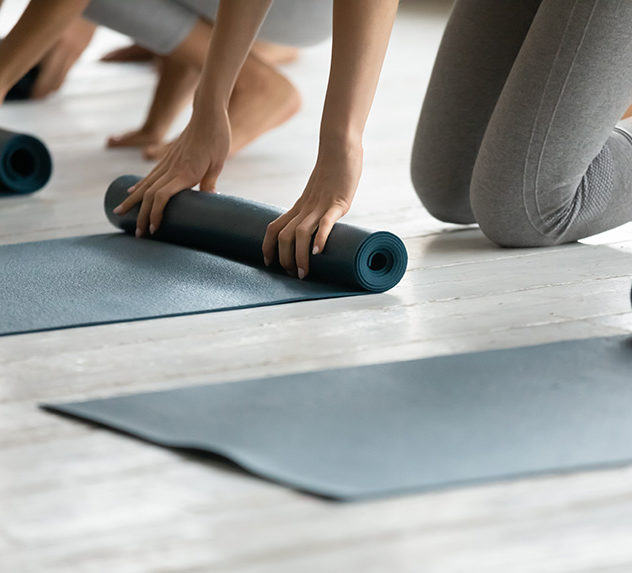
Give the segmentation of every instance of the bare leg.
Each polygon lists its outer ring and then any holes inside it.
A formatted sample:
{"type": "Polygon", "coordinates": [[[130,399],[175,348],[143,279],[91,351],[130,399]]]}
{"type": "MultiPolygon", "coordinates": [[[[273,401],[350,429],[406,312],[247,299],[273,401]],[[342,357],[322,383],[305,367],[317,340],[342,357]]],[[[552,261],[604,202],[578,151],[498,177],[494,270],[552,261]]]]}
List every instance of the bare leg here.
{"type": "MultiPolygon", "coordinates": [[[[257,41],[254,45],[252,51],[255,56],[271,65],[280,65],[290,63],[298,58],[300,51],[298,48],[261,41],[257,41]]],[[[153,60],[156,56],[153,52],[136,44],[132,44],[113,50],[103,55],[100,61],[117,63],[122,62],[148,62],[153,60]]]]}
{"type": "Polygon", "coordinates": [[[271,65],[282,65],[296,60],[299,56],[300,52],[299,48],[271,43],[262,41],[256,41],[252,49],[252,53],[261,60],[271,65]]]}
{"type": "Polygon", "coordinates": [[[100,59],[103,62],[112,62],[116,63],[121,62],[144,62],[151,61],[155,58],[155,54],[149,50],[136,44],[130,44],[130,45],[115,49],[103,55],[100,59]]]}
{"type": "MultiPolygon", "coordinates": [[[[107,145],[113,147],[124,146],[138,146],[143,148],[145,157],[152,159],[159,158],[167,148],[163,139],[171,124],[186,103],[190,101],[204,62],[213,25],[200,19],[189,35],[163,63],[161,75],[147,119],[141,129],[117,138],[111,138],[107,145]]],[[[300,108],[300,95],[294,86],[272,66],[262,61],[251,53],[248,57],[237,80],[229,106],[229,117],[231,122],[232,140],[231,155],[264,133],[282,124],[295,114],[300,108]]]]}
{"type": "MultiPolygon", "coordinates": [[[[140,128],[120,135],[110,137],[107,142],[107,147],[142,147],[147,154],[147,148],[151,146],[160,146],[170,127],[180,113],[191,100],[199,79],[199,72],[195,67],[185,66],[167,56],[161,59],[160,65],[159,78],[149,111],[144,123],[140,128]]],[[[155,147],[153,154],[159,153],[159,149],[155,147]]]]}
{"type": "Polygon", "coordinates": [[[228,110],[232,134],[231,149],[229,153],[234,154],[264,133],[284,123],[297,113],[301,105],[301,99],[299,93],[290,81],[272,67],[257,58],[251,54],[246,61],[238,78],[231,97],[228,110]]]}

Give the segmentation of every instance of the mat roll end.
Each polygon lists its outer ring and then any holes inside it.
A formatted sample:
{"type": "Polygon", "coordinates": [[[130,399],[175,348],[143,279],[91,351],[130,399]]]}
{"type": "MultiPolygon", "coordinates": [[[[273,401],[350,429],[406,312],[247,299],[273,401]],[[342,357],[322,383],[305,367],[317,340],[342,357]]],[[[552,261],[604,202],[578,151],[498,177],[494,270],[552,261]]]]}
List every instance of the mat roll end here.
{"type": "Polygon", "coordinates": [[[0,191],[15,194],[28,194],[39,190],[47,184],[52,174],[52,160],[48,149],[44,143],[36,137],[29,135],[0,130],[0,191]]]}
{"type": "Polygon", "coordinates": [[[107,218],[112,225],[125,231],[130,234],[134,234],[136,227],[136,222],[139,206],[132,209],[122,216],[116,215],[113,211],[128,195],[127,190],[136,183],[141,180],[141,177],[134,175],[123,175],[118,177],[109,185],[104,198],[104,210],[107,218]]]}
{"type": "Polygon", "coordinates": [[[355,259],[356,280],[363,289],[377,293],[386,291],[397,285],[405,274],[408,261],[407,250],[402,240],[391,232],[379,231],[369,235],[359,248],[355,259]]]}

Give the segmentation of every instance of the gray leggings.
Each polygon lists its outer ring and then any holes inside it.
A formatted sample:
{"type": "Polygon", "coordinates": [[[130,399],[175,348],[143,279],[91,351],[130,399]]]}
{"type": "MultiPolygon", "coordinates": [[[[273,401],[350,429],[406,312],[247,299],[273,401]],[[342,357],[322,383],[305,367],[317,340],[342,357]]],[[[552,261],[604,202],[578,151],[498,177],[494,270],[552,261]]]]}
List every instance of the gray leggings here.
{"type": "Polygon", "coordinates": [[[614,127],[632,100],[632,0],[458,0],[444,34],[421,113],[412,154],[412,178],[417,193],[428,211],[441,220],[464,224],[478,222],[484,234],[501,246],[544,246],[573,241],[632,221],[632,120],[626,120],[614,127]]]}
{"type": "MultiPolygon", "coordinates": [[[[159,54],[167,54],[173,52],[182,41],[188,36],[198,19],[214,20],[220,0],[92,0],[84,12],[85,17],[131,37],[139,44],[159,54]]],[[[272,5],[259,32],[259,38],[270,42],[295,46],[306,46],[315,44],[326,39],[331,35],[332,17],[332,0],[275,0],[272,5]]]]}

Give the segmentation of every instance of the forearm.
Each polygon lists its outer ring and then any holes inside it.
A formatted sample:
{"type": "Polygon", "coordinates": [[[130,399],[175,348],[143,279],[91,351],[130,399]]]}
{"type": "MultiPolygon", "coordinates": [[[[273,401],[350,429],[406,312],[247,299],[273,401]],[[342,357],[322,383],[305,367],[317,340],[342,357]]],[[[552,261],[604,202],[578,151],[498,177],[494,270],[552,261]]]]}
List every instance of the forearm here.
{"type": "Polygon", "coordinates": [[[4,94],[13,85],[32,67],[38,63],[44,55],[59,38],[76,17],[80,15],[88,4],[90,0],[56,0],[52,2],[48,0],[32,0],[19,20],[0,45],[0,95],[4,94]]]}
{"type": "Polygon", "coordinates": [[[341,150],[361,148],[364,128],[373,100],[398,5],[398,0],[335,0],[333,19],[333,45],[329,80],[321,124],[320,141],[321,150],[341,150]]]}
{"type": "Polygon", "coordinates": [[[195,112],[203,114],[219,107],[226,109],[238,74],[253,44],[259,28],[271,4],[271,0],[221,0],[211,41],[196,96],[195,112]]]}

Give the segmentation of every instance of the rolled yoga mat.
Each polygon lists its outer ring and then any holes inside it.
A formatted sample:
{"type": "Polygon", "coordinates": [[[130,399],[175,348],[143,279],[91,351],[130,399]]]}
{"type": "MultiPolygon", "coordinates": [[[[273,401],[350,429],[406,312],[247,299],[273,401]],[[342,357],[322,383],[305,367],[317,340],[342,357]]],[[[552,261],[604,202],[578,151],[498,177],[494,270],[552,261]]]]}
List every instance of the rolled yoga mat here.
{"type": "Polygon", "coordinates": [[[50,154],[44,143],[33,136],[0,129],[0,194],[27,194],[37,191],[46,185],[52,173],[52,162],[50,154]]]}
{"type": "Polygon", "coordinates": [[[128,232],[0,246],[0,292],[4,293],[0,307],[0,335],[145,319],[380,292],[394,286],[404,274],[407,260],[406,250],[401,240],[391,233],[369,231],[340,223],[335,225],[324,252],[311,259],[312,271],[306,280],[293,279],[279,268],[264,268],[261,252],[261,245],[267,224],[281,213],[281,209],[241,199],[186,190],[174,197],[167,206],[157,240],[132,237],[138,208],[123,217],[115,216],[111,210],[127,196],[126,189],[139,178],[125,175],[111,184],[105,199],[106,212],[111,221],[128,232]]]}
{"type": "Polygon", "coordinates": [[[347,500],[371,498],[548,473],[558,473],[632,463],[632,336],[591,339],[307,373],[241,382],[201,386],[88,401],[44,406],[49,410],[106,426],[160,445],[217,454],[262,477],[321,496],[347,500]]]}

